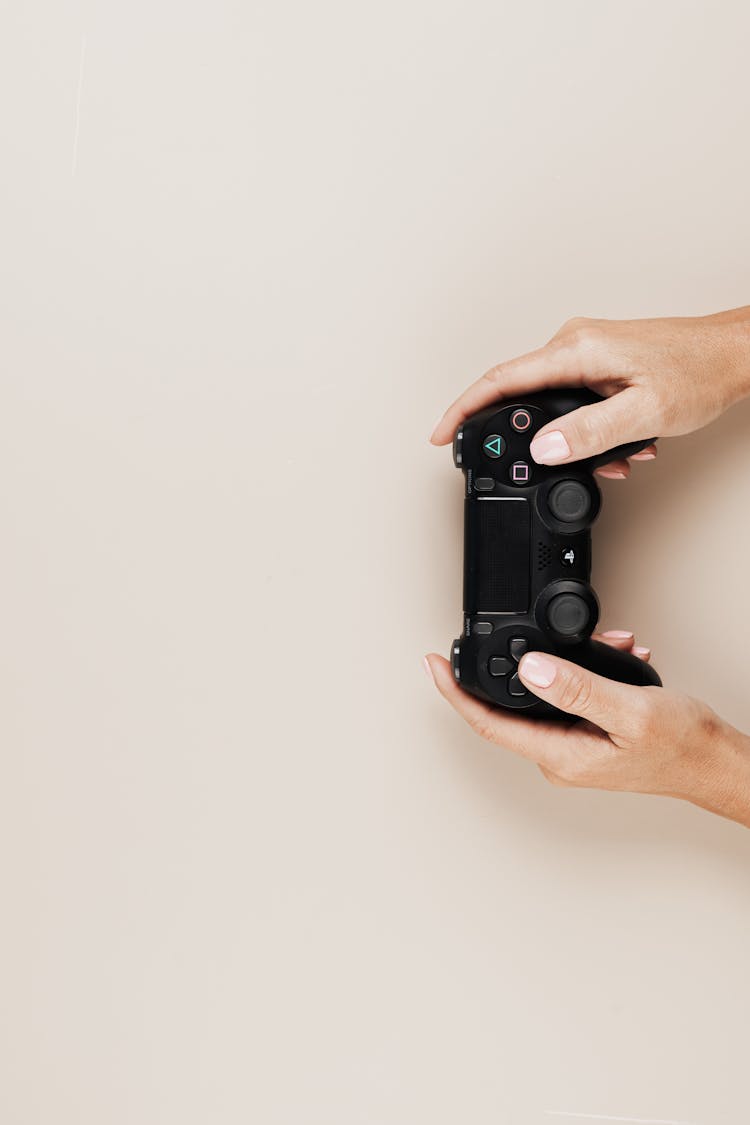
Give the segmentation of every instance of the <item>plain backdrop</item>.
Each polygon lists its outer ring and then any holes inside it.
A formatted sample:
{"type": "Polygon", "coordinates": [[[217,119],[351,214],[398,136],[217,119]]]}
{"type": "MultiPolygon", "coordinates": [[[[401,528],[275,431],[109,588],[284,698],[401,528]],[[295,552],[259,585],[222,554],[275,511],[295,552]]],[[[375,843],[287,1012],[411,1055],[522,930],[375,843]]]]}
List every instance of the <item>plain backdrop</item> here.
{"type": "MultiPolygon", "coordinates": [[[[734,1125],[748,1117],[747,1016],[750,997],[750,832],[668,799],[551,789],[531,765],[478,741],[432,690],[419,666],[425,650],[446,651],[461,622],[461,477],[426,437],[445,405],[490,364],[541,344],[572,314],[619,317],[709,312],[750,302],[748,6],[672,0],[538,2],[146,0],[3,0],[0,10],[0,517],[2,529],[0,864],[0,1118],[12,1125],[544,1125],[641,1118],[704,1125],[734,1125]]],[[[636,466],[630,483],[604,482],[604,511],[595,532],[595,579],[607,627],[634,627],[669,685],[702,696],[729,720],[750,731],[747,663],[750,472],[750,408],[741,407],[696,436],[662,443],[657,463],[636,466]]]]}

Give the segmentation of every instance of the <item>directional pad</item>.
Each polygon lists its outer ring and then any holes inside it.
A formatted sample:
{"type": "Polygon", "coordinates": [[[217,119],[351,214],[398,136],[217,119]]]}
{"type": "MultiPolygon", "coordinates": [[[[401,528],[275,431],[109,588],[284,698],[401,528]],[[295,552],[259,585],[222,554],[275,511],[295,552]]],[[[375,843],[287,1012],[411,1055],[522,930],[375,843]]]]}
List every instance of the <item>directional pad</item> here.
{"type": "Polygon", "coordinates": [[[490,675],[495,676],[505,676],[514,670],[514,665],[512,661],[504,657],[495,656],[490,658],[488,665],[490,675]]]}
{"type": "Polygon", "coordinates": [[[509,643],[509,649],[512,659],[516,662],[520,661],[521,657],[529,650],[529,644],[526,638],[522,637],[512,637],[509,643]]]}
{"type": "Polygon", "coordinates": [[[512,676],[508,682],[508,691],[511,696],[519,697],[527,695],[527,690],[517,673],[512,676]]]}

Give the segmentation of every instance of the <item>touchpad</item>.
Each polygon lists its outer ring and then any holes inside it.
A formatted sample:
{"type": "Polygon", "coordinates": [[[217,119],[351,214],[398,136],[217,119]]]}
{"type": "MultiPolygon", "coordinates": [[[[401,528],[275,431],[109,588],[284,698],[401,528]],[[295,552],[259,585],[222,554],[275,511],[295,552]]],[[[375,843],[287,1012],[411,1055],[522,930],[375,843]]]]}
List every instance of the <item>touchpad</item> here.
{"type": "Polygon", "coordinates": [[[502,499],[478,498],[472,506],[475,510],[476,530],[475,546],[477,611],[522,613],[528,611],[530,591],[529,559],[530,555],[530,510],[528,501],[523,498],[502,499]]]}

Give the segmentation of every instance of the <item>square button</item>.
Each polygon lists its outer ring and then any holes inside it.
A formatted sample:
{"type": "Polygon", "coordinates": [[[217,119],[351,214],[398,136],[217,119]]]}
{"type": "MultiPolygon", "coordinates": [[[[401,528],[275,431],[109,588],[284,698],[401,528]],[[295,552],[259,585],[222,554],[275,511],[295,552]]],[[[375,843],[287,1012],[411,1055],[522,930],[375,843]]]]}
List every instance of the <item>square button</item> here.
{"type": "Polygon", "coordinates": [[[515,483],[524,484],[529,482],[530,478],[530,468],[528,463],[521,461],[512,463],[510,471],[511,480],[515,483]]]}

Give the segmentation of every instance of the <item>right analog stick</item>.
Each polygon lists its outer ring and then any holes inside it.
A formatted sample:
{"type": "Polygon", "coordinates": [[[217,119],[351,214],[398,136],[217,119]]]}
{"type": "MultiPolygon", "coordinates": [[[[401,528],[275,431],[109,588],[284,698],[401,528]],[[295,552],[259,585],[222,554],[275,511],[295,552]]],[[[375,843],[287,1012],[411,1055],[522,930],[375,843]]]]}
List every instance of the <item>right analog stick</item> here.
{"type": "Polygon", "coordinates": [[[561,593],[552,598],[547,608],[547,620],[552,631],[561,637],[571,638],[585,634],[591,618],[591,608],[586,599],[576,593],[561,593]]]}
{"type": "Polygon", "coordinates": [[[549,491],[547,502],[550,511],[557,520],[564,523],[576,523],[586,519],[592,507],[592,496],[590,491],[583,482],[574,479],[559,481],[549,491]]]}

